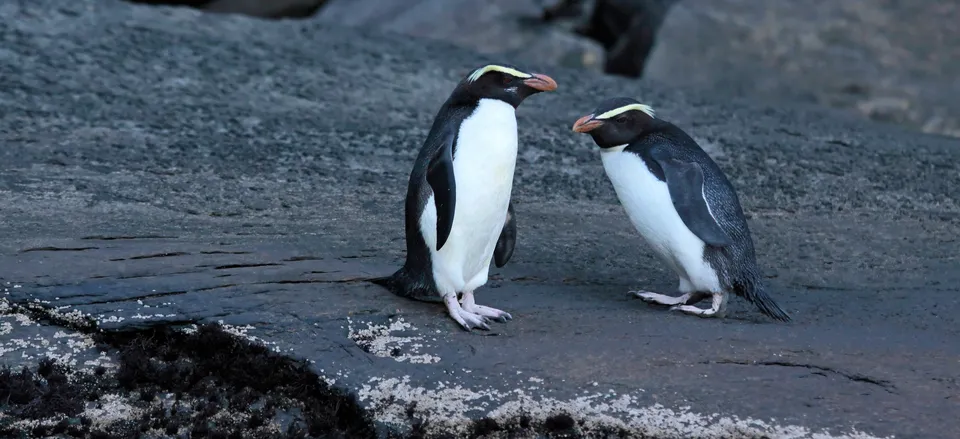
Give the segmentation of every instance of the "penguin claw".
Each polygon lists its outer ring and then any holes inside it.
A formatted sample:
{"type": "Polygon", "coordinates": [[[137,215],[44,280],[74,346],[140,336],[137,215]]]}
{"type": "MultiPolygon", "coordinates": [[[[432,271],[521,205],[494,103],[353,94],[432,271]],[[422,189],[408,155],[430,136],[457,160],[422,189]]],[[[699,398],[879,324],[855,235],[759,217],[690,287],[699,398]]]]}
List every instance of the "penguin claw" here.
{"type": "Polygon", "coordinates": [[[677,306],[683,305],[686,300],[686,296],[676,297],[668,296],[663,294],[647,291],[640,290],[638,291],[630,291],[629,294],[647,303],[672,306],[671,310],[677,306]]]}
{"type": "Polygon", "coordinates": [[[504,323],[509,320],[512,320],[512,316],[507,312],[494,308],[476,304],[472,292],[465,292],[461,303],[463,308],[466,312],[481,316],[486,321],[489,319],[504,323]]]}
{"type": "Polygon", "coordinates": [[[475,328],[483,330],[489,330],[488,321],[486,317],[464,309],[459,305],[454,294],[445,298],[445,302],[448,310],[448,314],[466,331],[470,331],[475,328]]]}
{"type": "Polygon", "coordinates": [[[465,306],[464,309],[468,312],[476,314],[486,319],[493,320],[502,323],[512,320],[512,315],[504,311],[497,309],[481,305],[474,305],[470,306],[465,306]]]}

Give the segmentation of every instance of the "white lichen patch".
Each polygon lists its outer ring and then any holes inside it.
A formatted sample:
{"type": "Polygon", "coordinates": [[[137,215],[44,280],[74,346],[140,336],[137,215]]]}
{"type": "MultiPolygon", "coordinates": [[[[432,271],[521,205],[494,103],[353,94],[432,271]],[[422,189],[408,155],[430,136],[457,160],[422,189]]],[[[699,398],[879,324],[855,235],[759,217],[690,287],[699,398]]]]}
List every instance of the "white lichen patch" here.
{"type": "Polygon", "coordinates": [[[424,336],[403,336],[391,334],[400,331],[417,331],[416,327],[404,321],[402,317],[395,320],[391,319],[388,325],[378,325],[367,322],[364,329],[354,329],[352,320],[348,317],[348,337],[358,345],[363,350],[379,357],[392,358],[399,362],[406,362],[422,364],[438,363],[441,359],[437,356],[421,352],[426,342],[424,336]]]}
{"type": "MultiPolygon", "coordinates": [[[[277,343],[268,341],[254,335],[248,334],[248,331],[255,329],[255,327],[251,325],[238,326],[227,324],[225,324],[223,320],[218,320],[217,322],[223,331],[240,338],[242,338],[254,344],[260,345],[265,347],[269,347],[273,352],[279,353],[281,350],[277,343]]],[[[188,329],[184,329],[185,332],[190,333],[188,329]]],[[[194,333],[196,327],[194,325],[194,333]]]]}
{"type": "Polygon", "coordinates": [[[142,415],[142,411],[130,404],[128,398],[117,394],[103,395],[97,402],[89,402],[83,414],[92,420],[95,426],[100,427],[105,427],[117,422],[132,419],[142,415]]]}
{"type": "MultiPolygon", "coordinates": [[[[0,333],[3,337],[0,341],[0,363],[8,366],[31,365],[44,358],[49,358],[68,365],[78,372],[92,372],[95,366],[115,367],[115,363],[105,353],[97,350],[95,341],[89,336],[85,334],[52,326],[42,325],[19,311],[4,299],[0,299],[0,309],[6,310],[7,314],[0,314],[0,333]],[[94,366],[89,368],[77,367],[78,366],[94,366]]],[[[55,317],[78,319],[85,318],[80,312],[61,312],[55,317]]],[[[48,310],[52,313],[58,310],[48,310]]]]}
{"type": "Polygon", "coordinates": [[[673,409],[657,404],[646,406],[639,403],[637,397],[631,394],[593,393],[571,399],[562,400],[528,393],[519,388],[506,392],[490,389],[472,389],[459,386],[428,389],[412,385],[408,377],[401,378],[372,378],[358,392],[359,400],[371,409],[376,420],[401,429],[410,428],[408,407],[415,406],[415,416],[427,426],[427,435],[450,433],[462,435],[469,432],[470,420],[487,417],[502,425],[510,423],[524,415],[535,426],[550,417],[564,412],[575,420],[579,433],[585,437],[605,437],[606,432],[617,431],[636,437],[751,438],[758,437],[827,439],[838,437],[858,439],[879,439],[866,433],[854,431],[835,436],[827,432],[815,432],[801,426],[783,425],[750,418],[695,413],[687,407],[673,409]]]}
{"type": "Polygon", "coordinates": [[[171,318],[176,316],[176,314],[164,314],[160,313],[152,314],[145,315],[140,313],[137,313],[129,318],[141,320],[159,319],[166,318],[171,318]]]}

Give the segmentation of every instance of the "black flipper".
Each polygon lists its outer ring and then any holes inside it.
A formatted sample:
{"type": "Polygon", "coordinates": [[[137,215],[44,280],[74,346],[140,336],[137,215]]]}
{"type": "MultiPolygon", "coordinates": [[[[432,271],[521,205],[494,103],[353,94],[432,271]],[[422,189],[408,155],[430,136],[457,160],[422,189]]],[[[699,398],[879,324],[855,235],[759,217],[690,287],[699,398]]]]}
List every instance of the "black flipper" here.
{"type": "Polygon", "coordinates": [[[442,248],[448,238],[452,228],[456,204],[456,182],[454,172],[453,153],[456,131],[448,128],[442,138],[441,143],[437,149],[428,166],[426,178],[434,193],[434,199],[437,215],[437,242],[436,246],[438,251],[442,248]]]}
{"type": "Polygon", "coordinates": [[[516,224],[513,203],[510,201],[504,226],[501,233],[495,248],[494,257],[494,261],[497,268],[503,267],[510,259],[513,253],[516,240],[516,224]]]}
{"type": "Polygon", "coordinates": [[[663,171],[670,195],[674,206],[685,225],[697,236],[707,244],[716,247],[724,247],[729,245],[733,242],[711,214],[703,193],[704,176],[700,165],[694,162],[687,162],[660,156],[662,157],[654,157],[663,171]]]}

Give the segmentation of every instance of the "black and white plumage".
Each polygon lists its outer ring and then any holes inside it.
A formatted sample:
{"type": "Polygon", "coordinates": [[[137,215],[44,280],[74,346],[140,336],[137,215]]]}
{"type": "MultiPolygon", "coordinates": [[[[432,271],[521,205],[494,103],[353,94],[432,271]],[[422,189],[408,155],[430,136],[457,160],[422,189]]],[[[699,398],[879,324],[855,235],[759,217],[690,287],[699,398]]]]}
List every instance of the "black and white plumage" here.
{"type": "Polygon", "coordinates": [[[764,290],[756,262],[752,239],[736,192],[719,167],[688,134],[669,122],[656,118],[650,107],[628,98],[614,98],[601,103],[593,113],[579,119],[573,126],[574,132],[589,133],[600,148],[604,169],[633,225],[651,247],[679,275],[679,298],[645,290],[632,293],[647,302],[669,305],[675,310],[706,317],[724,316],[729,292],[745,298],[767,315],[780,321],[790,321],[789,317],[764,290]],[[712,296],[712,308],[702,309],[692,305],[712,296]]]}
{"type": "Polygon", "coordinates": [[[512,256],[516,239],[516,225],[511,195],[518,145],[515,109],[531,94],[557,89],[556,81],[546,75],[524,72],[512,66],[493,64],[476,69],[459,83],[439,110],[410,174],[405,205],[406,262],[393,275],[371,280],[400,296],[430,302],[442,297],[450,316],[465,329],[477,328],[488,329],[488,319],[505,321],[513,317],[504,311],[476,304],[473,291],[487,283],[491,260],[498,268],[505,265],[512,256]]]}

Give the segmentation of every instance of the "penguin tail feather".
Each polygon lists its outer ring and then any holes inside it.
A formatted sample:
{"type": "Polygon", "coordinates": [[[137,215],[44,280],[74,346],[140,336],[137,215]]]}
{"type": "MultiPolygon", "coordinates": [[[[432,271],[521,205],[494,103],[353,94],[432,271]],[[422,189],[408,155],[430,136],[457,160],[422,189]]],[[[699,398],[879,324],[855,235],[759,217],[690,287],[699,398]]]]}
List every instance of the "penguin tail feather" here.
{"type": "Polygon", "coordinates": [[[767,294],[763,286],[758,282],[750,282],[747,288],[744,289],[744,296],[760,310],[764,314],[778,321],[787,322],[791,321],[791,317],[767,294]]]}
{"type": "Polygon", "coordinates": [[[369,282],[379,285],[385,288],[391,292],[397,295],[398,288],[396,280],[396,274],[392,274],[388,276],[378,277],[368,279],[369,282]]]}
{"type": "Polygon", "coordinates": [[[394,273],[388,276],[366,279],[370,282],[381,286],[397,296],[420,301],[431,302],[442,302],[442,299],[428,286],[423,282],[418,281],[409,275],[405,268],[401,268],[394,273]]]}

